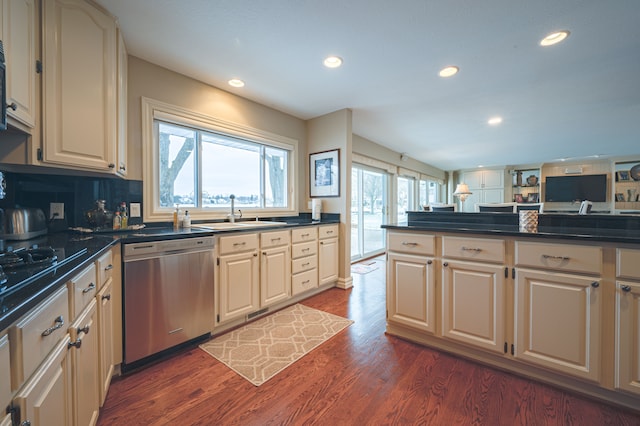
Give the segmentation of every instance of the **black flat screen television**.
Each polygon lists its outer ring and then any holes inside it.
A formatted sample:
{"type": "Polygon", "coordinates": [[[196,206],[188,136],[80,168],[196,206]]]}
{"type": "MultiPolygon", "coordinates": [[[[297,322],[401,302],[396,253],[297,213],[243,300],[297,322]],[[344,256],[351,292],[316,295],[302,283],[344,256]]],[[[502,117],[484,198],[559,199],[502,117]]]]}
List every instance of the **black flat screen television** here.
{"type": "Polygon", "coordinates": [[[548,176],[545,181],[545,202],[568,202],[589,200],[595,202],[605,202],[607,191],[607,174],[596,174],[594,175],[556,176],[548,176]]]}

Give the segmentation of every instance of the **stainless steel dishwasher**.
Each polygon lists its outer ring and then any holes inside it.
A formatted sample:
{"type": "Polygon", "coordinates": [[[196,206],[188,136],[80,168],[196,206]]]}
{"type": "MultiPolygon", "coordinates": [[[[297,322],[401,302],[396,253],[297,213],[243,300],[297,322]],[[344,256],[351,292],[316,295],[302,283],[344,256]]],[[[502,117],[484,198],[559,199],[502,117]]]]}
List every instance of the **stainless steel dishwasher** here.
{"type": "Polygon", "coordinates": [[[146,362],[137,362],[167,349],[209,334],[213,323],[214,309],[214,252],[215,236],[124,244],[123,249],[124,277],[123,283],[124,325],[124,355],[123,370],[146,362]]]}

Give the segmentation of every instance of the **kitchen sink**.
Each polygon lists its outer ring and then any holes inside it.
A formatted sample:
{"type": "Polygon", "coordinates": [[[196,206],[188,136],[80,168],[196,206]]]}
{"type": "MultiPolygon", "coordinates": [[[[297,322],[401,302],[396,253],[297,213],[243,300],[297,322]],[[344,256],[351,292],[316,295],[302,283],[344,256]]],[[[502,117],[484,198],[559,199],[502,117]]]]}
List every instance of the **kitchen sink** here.
{"type": "Polygon", "coordinates": [[[274,221],[245,221],[241,222],[221,222],[205,223],[193,224],[194,227],[204,228],[214,230],[225,230],[242,229],[264,227],[283,225],[286,225],[286,222],[274,221]]]}

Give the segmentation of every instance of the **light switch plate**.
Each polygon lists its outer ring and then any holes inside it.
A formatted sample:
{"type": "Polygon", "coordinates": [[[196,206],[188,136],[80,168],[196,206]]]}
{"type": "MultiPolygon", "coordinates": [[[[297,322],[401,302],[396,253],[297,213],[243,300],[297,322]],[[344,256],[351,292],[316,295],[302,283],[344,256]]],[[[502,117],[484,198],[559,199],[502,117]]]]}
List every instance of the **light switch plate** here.
{"type": "Polygon", "coordinates": [[[50,202],[50,219],[64,219],[64,203],[56,203],[52,202],[51,204],[50,202]]]}
{"type": "Polygon", "coordinates": [[[130,203],[130,217],[135,218],[136,218],[141,216],[141,207],[140,203],[130,203]]]}

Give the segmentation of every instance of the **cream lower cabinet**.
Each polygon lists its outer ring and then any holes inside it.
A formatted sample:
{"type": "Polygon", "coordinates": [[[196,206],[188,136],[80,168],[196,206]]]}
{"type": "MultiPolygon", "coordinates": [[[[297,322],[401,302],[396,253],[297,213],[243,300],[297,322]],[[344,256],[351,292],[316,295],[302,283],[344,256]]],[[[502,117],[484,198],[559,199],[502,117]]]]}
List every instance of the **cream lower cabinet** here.
{"type": "Polygon", "coordinates": [[[69,349],[70,340],[69,335],[65,334],[35,372],[14,397],[13,406],[17,411],[17,420],[15,424],[35,426],[68,426],[74,424],[72,412],[72,371],[69,349]]]}
{"type": "Polygon", "coordinates": [[[219,295],[218,300],[218,310],[217,323],[219,323],[238,318],[258,310],[260,305],[260,282],[258,253],[259,245],[258,234],[247,234],[242,233],[220,237],[218,245],[219,255],[217,262],[219,295]]]}
{"type": "Polygon", "coordinates": [[[265,307],[288,299],[291,294],[291,264],[290,231],[285,231],[265,232],[260,235],[261,245],[260,286],[260,307],[265,307]]]}
{"type": "Polygon", "coordinates": [[[338,277],[339,263],[339,229],[338,225],[328,225],[319,227],[318,237],[319,241],[318,246],[318,265],[319,285],[328,284],[337,281],[338,277]]]}
{"type": "Polygon", "coordinates": [[[114,303],[113,296],[113,280],[109,279],[98,293],[96,298],[97,302],[99,345],[99,373],[100,393],[99,398],[101,407],[103,405],[110,385],[114,370],[114,364],[113,347],[114,343],[113,322],[113,307],[114,303]]]}
{"type": "MultiPolygon", "coordinates": [[[[9,378],[10,371],[10,352],[8,336],[4,335],[0,337],[0,370],[6,379],[0,381],[0,408],[4,408],[10,405],[11,398],[12,394],[11,389],[11,382],[9,378]]],[[[8,425],[11,425],[11,416],[9,412],[5,418],[0,414],[0,426],[3,426],[8,418],[8,425]]],[[[0,413],[3,413],[1,410],[0,413]]]]}
{"type": "Polygon", "coordinates": [[[69,333],[71,340],[71,353],[73,401],[73,407],[74,425],[96,425],[99,412],[99,391],[100,387],[99,368],[99,330],[97,322],[97,303],[94,298],[76,319],[69,329],[69,333]]]}
{"type": "Polygon", "coordinates": [[[452,237],[444,236],[442,240],[442,334],[445,338],[494,352],[504,352],[506,331],[505,244],[503,240],[452,237]]]}
{"type": "Polygon", "coordinates": [[[515,357],[520,360],[560,372],[596,382],[600,381],[601,346],[600,331],[602,303],[601,285],[602,252],[600,247],[575,245],[522,242],[518,241],[516,245],[516,258],[515,311],[515,357]]]}
{"type": "Polygon", "coordinates": [[[296,295],[318,287],[318,231],[316,227],[306,227],[302,228],[294,228],[292,231],[292,295],[296,295]]]}
{"type": "Polygon", "coordinates": [[[616,389],[635,394],[640,396],[640,250],[624,249],[617,249],[616,273],[617,279],[616,285],[615,320],[615,385],[616,389]]]}
{"type": "Polygon", "coordinates": [[[436,329],[435,271],[434,253],[434,236],[407,233],[389,232],[387,238],[388,255],[387,260],[387,313],[388,321],[406,325],[435,335],[436,329]]]}

